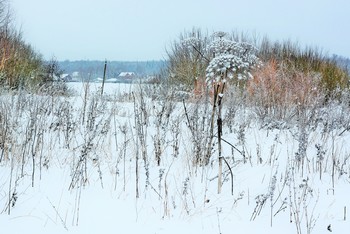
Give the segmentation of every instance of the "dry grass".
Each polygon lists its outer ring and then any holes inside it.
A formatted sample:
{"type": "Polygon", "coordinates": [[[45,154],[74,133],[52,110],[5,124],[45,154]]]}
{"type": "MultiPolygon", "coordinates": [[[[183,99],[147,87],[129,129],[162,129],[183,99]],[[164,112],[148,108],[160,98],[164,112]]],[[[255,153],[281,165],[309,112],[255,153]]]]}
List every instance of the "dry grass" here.
{"type": "Polygon", "coordinates": [[[282,106],[288,107],[296,105],[300,105],[307,106],[313,103],[315,99],[319,94],[322,88],[320,84],[321,78],[319,74],[315,73],[305,73],[298,71],[291,71],[287,69],[282,65],[279,64],[273,59],[261,68],[255,71],[253,79],[248,81],[247,85],[247,89],[250,96],[265,107],[282,106]]]}

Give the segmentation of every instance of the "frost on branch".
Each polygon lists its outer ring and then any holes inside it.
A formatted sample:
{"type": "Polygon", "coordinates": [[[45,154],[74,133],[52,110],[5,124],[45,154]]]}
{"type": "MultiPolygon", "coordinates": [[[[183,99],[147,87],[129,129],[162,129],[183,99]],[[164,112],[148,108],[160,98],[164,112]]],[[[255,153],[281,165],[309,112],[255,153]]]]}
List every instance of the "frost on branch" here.
{"type": "Polygon", "coordinates": [[[201,41],[197,38],[193,37],[188,37],[190,38],[187,38],[183,40],[182,41],[182,45],[189,48],[196,47],[200,42],[201,41]]]}

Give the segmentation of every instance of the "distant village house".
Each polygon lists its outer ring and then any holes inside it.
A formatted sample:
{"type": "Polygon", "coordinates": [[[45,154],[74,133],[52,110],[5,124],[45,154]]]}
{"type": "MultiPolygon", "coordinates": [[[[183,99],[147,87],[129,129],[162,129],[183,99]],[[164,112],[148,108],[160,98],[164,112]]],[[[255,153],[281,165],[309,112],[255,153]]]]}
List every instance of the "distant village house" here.
{"type": "Polygon", "coordinates": [[[60,77],[60,81],[67,82],[73,81],[72,80],[72,76],[69,74],[61,74],[60,77]]]}
{"type": "Polygon", "coordinates": [[[136,74],[133,72],[121,72],[118,77],[120,80],[129,81],[131,81],[136,78],[136,74]]]}

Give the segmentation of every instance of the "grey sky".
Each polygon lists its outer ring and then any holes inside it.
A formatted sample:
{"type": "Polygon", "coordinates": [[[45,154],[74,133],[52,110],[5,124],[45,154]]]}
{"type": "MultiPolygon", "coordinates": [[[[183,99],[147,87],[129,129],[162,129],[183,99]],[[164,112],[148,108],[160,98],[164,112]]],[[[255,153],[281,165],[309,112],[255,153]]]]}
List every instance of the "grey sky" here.
{"type": "Polygon", "coordinates": [[[317,46],[330,54],[338,54],[343,56],[350,57],[350,0],[210,0],[10,0],[15,14],[17,23],[21,25],[26,41],[31,44],[48,60],[53,56],[60,60],[101,59],[116,60],[143,60],[162,59],[166,58],[165,48],[185,30],[189,30],[194,27],[199,27],[210,32],[219,30],[228,32],[237,30],[262,36],[266,35],[275,40],[291,39],[305,45],[317,46]]]}

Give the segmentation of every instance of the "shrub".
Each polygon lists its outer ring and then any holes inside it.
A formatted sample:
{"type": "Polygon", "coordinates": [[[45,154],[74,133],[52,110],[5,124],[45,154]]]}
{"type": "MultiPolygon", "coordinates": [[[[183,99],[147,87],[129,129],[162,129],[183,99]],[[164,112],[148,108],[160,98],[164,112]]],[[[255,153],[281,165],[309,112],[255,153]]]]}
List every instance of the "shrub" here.
{"type": "Polygon", "coordinates": [[[268,63],[273,60],[280,66],[284,66],[288,70],[303,73],[303,76],[317,75],[319,74],[321,78],[320,84],[324,90],[329,95],[338,88],[344,89],[348,86],[349,76],[346,70],[337,64],[336,61],[322,54],[322,53],[319,49],[307,47],[303,50],[298,43],[294,43],[290,41],[278,42],[273,43],[265,37],[259,45],[259,57],[263,62],[268,63]]]}
{"type": "Polygon", "coordinates": [[[260,108],[260,114],[267,115],[273,114],[272,115],[278,118],[287,118],[291,115],[295,114],[295,110],[312,106],[322,100],[323,93],[321,74],[313,72],[306,73],[296,70],[291,70],[288,66],[279,64],[276,60],[272,59],[259,69],[256,70],[253,74],[253,78],[247,82],[247,89],[251,102],[260,108]]]}
{"type": "Polygon", "coordinates": [[[209,61],[206,57],[207,57],[207,53],[206,48],[209,42],[208,36],[207,34],[203,34],[201,30],[193,28],[190,32],[185,31],[184,33],[179,35],[179,40],[174,42],[171,47],[167,52],[168,56],[168,70],[170,84],[181,85],[185,86],[182,88],[192,90],[194,84],[197,79],[201,79],[205,77],[205,70],[208,65],[209,61]]]}
{"type": "MultiPolygon", "coordinates": [[[[43,85],[48,86],[53,85],[52,80],[52,76],[50,79],[50,74],[53,75],[49,68],[51,61],[48,66],[43,60],[41,54],[37,53],[31,46],[24,41],[20,31],[16,30],[12,23],[12,15],[8,12],[11,12],[6,0],[0,0],[0,85],[8,89],[12,89],[25,88],[34,91],[41,89],[43,85]]],[[[55,68],[55,72],[59,70],[55,68]]]]}

